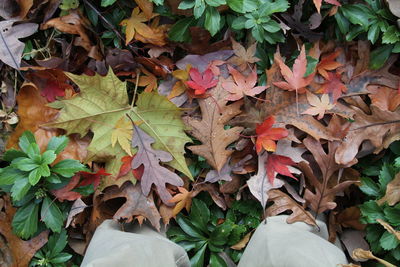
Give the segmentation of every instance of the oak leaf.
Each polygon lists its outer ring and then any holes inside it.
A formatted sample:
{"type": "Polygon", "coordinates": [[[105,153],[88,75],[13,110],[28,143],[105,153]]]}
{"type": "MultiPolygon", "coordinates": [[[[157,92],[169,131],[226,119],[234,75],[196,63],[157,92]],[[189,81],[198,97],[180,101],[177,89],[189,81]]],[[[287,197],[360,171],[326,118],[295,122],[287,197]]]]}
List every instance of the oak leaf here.
{"type": "Polygon", "coordinates": [[[208,89],[210,89],[216,86],[219,80],[215,79],[214,80],[214,75],[210,69],[206,69],[202,75],[197,68],[192,67],[189,72],[189,73],[191,80],[187,81],[186,82],[186,83],[190,88],[194,90],[194,94],[197,96],[200,95],[204,95],[208,89]]]}
{"type": "Polygon", "coordinates": [[[239,67],[240,71],[246,69],[249,64],[252,64],[257,62],[261,60],[255,56],[256,51],[257,47],[257,43],[254,43],[251,45],[246,49],[239,43],[237,42],[232,38],[231,37],[232,47],[235,55],[231,58],[229,59],[229,63],[231,63],[239,67]]]}
{"type": "Polygon", "coordinates": [[[293,71],[286,65],[278,52],[275,55],[275,60],[279,66],[283,77],[284,77],[285,81],[275,82],[273,84],[278,87],[285,90],[291,91],[295,91],[298,93],[305,93],[305,87],[310,84],[314,77],[314,73],[304,77],[306,73],[307,65],[306,55],[305,50],[305,46],[303,45],[299,55],[296,59],[293,65],[293,71]]]}
{"type": "Polygon", "coordinates": [[[110,200],[121,198],[125,198],[126,202],[120,207],[118,209],[113,216],[113,219],[119,221],[123,221],[127,223],[132,222],[140,216],[147,218],[154,227],[160,232],[160,221],[161,217],[157,208],[154,202],[152,193],[147,196],[143,195],[140,184],[133,185],[132,183],[126,182],[119,189],[117,186],[113,186],[106,189],[105,190],[99,201],[102,203],[106,202],[110,200]]]}
{"type": "Polygon", "coordinates": [[[323,94],[321,98],[321,99],[317,96],[307,91],[307,99],[309,103],[309,104],[313,106],[301,113],[304,114],[312,115],[313,116],[318,115],[317,119],[319,120],[323,118],[325,114],[326,111],[332,109],[334,106],[334,104],[331,104],[329,98],[328,94],[323,94]]]}
{"type": "MultiPolygon", "coordinates": [[[[29,240],[25,241],[21,239],[13,233],[12,226],[11,228],[12,223],[11,222],[16,210],[12,205],[10,200],[8,196],[3,196],[0,199],[0,232],[1,236],[5,238],[6,247],[4,248],[6,251],[3,251],[3,246],[1,250],[2,254],[1,262],[5,264],[4,266],[16,267],[29,266],[31,259],[40,248],[47,243],[49,231],[44,231],[35,237],[29,240]],[[10,259],[2,253],[8,254],[12,258],[10,259]],[[12,261],[7,266],[7,259],[12,261]],[[8,250],[9,253],[5,253],[8,250]]],[[[0,244],[2,243],[0,240],[0,244]]]]}
{"type": "Polygon", "coordinates": [[[251,177],[247,182],[249,189],[252,194],[261,204],[264,210],[265,210],[267,202],[269,198],[269,190],[276,189],[282,187],[285,183],[279,179],[275,179],[274,184],[270,183],[267,177],[267,172],[265,164],[269,155],[266,151],[258,156],[258,170],[257,174],[251,177]]]}
{"type": "Polygon", "coordinates": [[[183,180],[175,173],[160,165],[160,162],[168,162],[173,159],[171,155],[165,151],[152,149],[152,144],[156,141],[140,128],[134,124],[134,134],[132,140],[132,147],[137,147],[138,149],[137,153],[132,161],[132,168],[135,169],[143,165],[144,169],[141,179],[141,185],[142,191],[145,196],[149,195],[152,185],[154,184],[161,199],[166,205],[172,205],[169,201],[172,197],[166,188],[167,183],[172,185],[179,186],[183,186],[183,180]]]}
{"type": "Polygon", "coordinates": [[[228,69],[233,78],[233,82],[228,80],[222,83],[222,87],[230,93],[227,98],[227,100],[232,101],[236,101],[242,99],[245,95],[250,96],[254,96],[264,91],[268,86],[255,86],[257,82],[257,76],[256,67],[254,67],[250,74],[246,77],[240,73],[240,72],[228,65],[228,69]]]}
{"type": "Polygon", "coordinates": [[[267,175],[270,183],[273,184],[277,173],[278,174],[279,174],[290,177],[296,180],[297,180],[297,178],[293,176],[291,172],[288,168],[288,166],[292,166],[296,163],[291,160],[291,158],[279,155],[271,154],[270,154],[267,159],[265,164],[266,164],[267,175]]]}
{"type": "Polygon", "coordinates": [[[371,100],[372,105],[373,104],[382,110],[386,111],[390,111],[394,112],[398,107],[400,104],[400,94],[395,90],[389,87],[383,86],[369,86],[368,89],[370,93],[369,96],[371,100]]]}
{"type": "Polygon", "coordinates": [[[310,225],[316,225],[316,221],[310,212],[305,210],[303,207],[293,200],[290,196],[279,190],[274,189],[269,192],[269,201],[274,202],[274,204],[268,207],[266,211],[267,216],[275,216],[289,210],[293,211],[289,216],[286,221],[290,224],[296,222],[304,222],[310,225]]]}
{"type": "Polygon", "coordinates": [[[241,127],[235,127],[225,130],[224,125],[235,116],[241,113],[240,107],[241,103],[237,102],[227,105],[226,97],[228,93],[219,85],[210,92],[212,96],[207,98],[198,100],[202,114],[202,119],[200,120],[187,116],[182,119],[189,128],[188,132],[202,143],[201,145],[196,145],[188,147],[193,153],[204,157],[211,166],[219,172],[233,152],[233,150],[227,150],[226,147],[230,144],[239,139],[239,133],[244,129],[241,127]]]}
{"type": "Polygon", "coordinates": [[[212,170],[210,170],[207,174],[205,178],[205,182],[214,183],[220,181],[226,181],[228,182],[232,180],[232,176],[231,176],[233,172],[242,172],[243,170],[243,166],[246,162],[252,158],[252,155],[246,155],[246,156],[236,163],[232,165],[230,165],[230,160],[228,160],[220,171],[212,170]]]}
{"type": "Polygon", "coordinates": [[[334,200],[337,194],[358,181],[358,177],[349,180],[341,181],[338,173],[339,169],[351,166],[351,165],[355,164],[355,160],[345,165],[336,164],[334,157],[340,142],[328,142],[328,153],[325,152],[320,142],[311,137],[308,137],[303,140],[303,143],[309,151],[310,151],[319,167],[321,175],[316,174],[319,173],[310,167],[310,165],[304,162],[300,162],[299,166],[307,178],[310,185],[314,188],[314,192],[309,189],[305,190],[304,198],[312,210],[318,214],[328,210],[333,210],[336,206],[334,200]]]}
{"type": "Polygon", "coordinates": [[[276,145],[275,141],[279,140],[288,136],[288,131],[284,128],[272,128],[275,122],[275,118],[272,116],[266,118],[262,124],[258,124],[256,128],[257,139],[256,142],[256,149],[257,153],[261,152],[263,147],[266,151],[274,152],[276,149],[276,145]]]}

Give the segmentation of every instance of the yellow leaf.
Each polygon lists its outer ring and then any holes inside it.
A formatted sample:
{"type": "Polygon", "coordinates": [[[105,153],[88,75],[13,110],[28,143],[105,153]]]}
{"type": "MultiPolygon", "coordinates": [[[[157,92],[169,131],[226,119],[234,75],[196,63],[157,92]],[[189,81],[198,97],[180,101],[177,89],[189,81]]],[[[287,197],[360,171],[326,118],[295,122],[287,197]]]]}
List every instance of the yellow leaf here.
{"type": "Polygon", "coordinates": [[[241,250],[246,247],[246,246],[250,239],[252,232],[247,233],[237,244],[236,244],[230,247],[232,249],[237,250],[241,250]]]}
{"type": "Polygon", "coordinates": [[[148,19],[152,18],[153,14],[153,2],[152,2],[149,0],[135,0],[136,3],[143,12],[148,19]]]}
{"type": "Polygon", "coordinates": [[[125,152],[131,156],[132,156],[131,148],[132,132],[133,127],[131,122],[126,119],[124,118],[126,117],[121,117],[116,123],[111,135],[111,143],[113,148],[117,142],[119,143],[121,147],[125,152]]]}
{"type": "Polygon", "coordinates": [[[169,200],[171,202],[176,204],[173,210],[173,216],[175,216],[184,208],[189,212],[191,207],[192,199],[192,193],[191,191],[187,191],[184,187],[178,187],[178,189],[180,193],[177,194],[169,200]]]}
{"type": "Polygon", "coordinates": [[[187,81],[189,78],[189,72],[191,68],[191,66],[189,63],[187,66],[186,64],[186,68],[185,70],[181,70],[179,69],[172,72],[172,75],[176,78],[182,81],[187,81]]]}
{"type": "MultiPolygon", "coordinates": [[[[159,16],[152,21],[150,28],[152,32],[146,32],[146,34],[141,34],[143,33],[139,32],[135,35],[135,39],[144,43],[148,43],[153,44],[159,46],[163,46],[167,44],[167,34],[166,34],[169,29],[171,25],[172,24],[167,24],[159,25],[159,16]]],[[[152,15],[156,15],[158,14],[154,14],[152,15]]]]}
{"type": "Polygon", "coordinates": [[[145,74],[146,75],[142,75],[139,77],[139,81],[138,86],[145,87],[144,91],[147,92],[152,92],[158,85],[156,76],[154,75],[150,72],[143,68],[141,68],[141,72],[145,74]]]}
{"type": "MultiPolygon", "coordinates": [[[[155,34],[152,29],[147,25],[143,23],[149,20],[143,12],[140,12],[139,7],[136,7],[132,12],[131,17],[127,19],[125,19],[119,24],[126,27],[126,45],[127,45],[134,39],[136,34],[139,34],[143,36],[152,36],[155,34]]],[[[153,14],[154,17],[158,14],[153,14]]]]}
{"type": "Polygon", "coordinates": [[[178,96],[182,95],[187,89],[187,88],[186,84],[182,81],[177,81],[173,87],[170,93],[167,98],[170,100],[171,99],[178,96]]]}

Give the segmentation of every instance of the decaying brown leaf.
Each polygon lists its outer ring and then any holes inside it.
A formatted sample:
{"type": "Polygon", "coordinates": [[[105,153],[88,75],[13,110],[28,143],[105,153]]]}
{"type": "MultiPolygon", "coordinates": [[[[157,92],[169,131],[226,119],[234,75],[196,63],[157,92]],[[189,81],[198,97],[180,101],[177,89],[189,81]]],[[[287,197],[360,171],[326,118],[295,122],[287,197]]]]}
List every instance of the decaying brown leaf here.
{"type": "Polygon", "coordinates": [[[344,227],[351,228],[355,229],[360,231],[365,229],[366,225],[360,223],[360,219],[361,215],[360,210],[357,206],[353,206],[345,209],[339,213],[336,217],[336,223],[344,227]]]}
{"type": "Polygon", "coordinates": [[[371,251],[365,250],[358,248],[360,249],[355,249],[352,253],[352,257],[358,260],[367,260],[372,259],[377,261],[382,264],[386,267],[396,267],[396,266],[388,262],[373,255],[371,251]]]}
{"type": "Polygon", "coordinates": [[[314,218],[311,213],[307,211],[300,205],[296,202],[289,196],[283,192],[277,189],[269,191],[269,200],[275,203],[271,206],[266,209],[267,216],[275,216],[289,210],[293,211],[287,219],[287,223],[304,222],[310,225],[316,226],[316,222],[314,218]]]}
{"type": "Polygon", "coordinates": [[[235,116],[241,113],[240,108],[242,103],[239,101],[229,105],[226,105],[228,101],[226,99],[228,92],[222,88],[221,83],[219,83],[214,89],[210,90],[210,97],[198,100],[202,114],[202,119],[200,120],[187,116],[182,119],[189,128],[188,132],[203,143],[202,144],[188,147],[192,152],[205,158],[210,165],[218,171],[220,171],[230,156],[233,152],[233,150],[227,150],[226,147],[230,144],[239,139],[239,133],[244,129],[241,127],[233,127],[227,130],[223,129],[226,123],[235,116]]]}
{"type": "Polygon", "coordinates": [[[34,255],[43,245],[47,243],[49,231],[44,231],[35,237],[27,241],[24,241],[14,234],[11,226],[11,222],[16,210],[11,204],[9,197],[3,196],[0,200],[0,234],[5,237],[5,241],[6,246],[4,249],[8,251],[3,253],[3,249],[4,248],[0,247],[0,256],[7,254],[11,256],[10,267],[23,267],[28,266],[31,259],[34,255]]]}
{"type": "Polygon", "coordinates": [[[377,219],[376,221],[384,227],[388,232],[392,234],[400,241],[400,231],[395,230],[391,225],[381,219],[377,219]]]}
{"type": "Polygon", "coordinates": [[[376,202],[380,205],[383,205],[386,201],[388,205],[392,206],[397,204],[400,200],[400,173],[398,173],[393,180],[389,182],[386,188],[386,192],[384,196],[376,202]]]}
{"type": "Polygon", "coordinates": [[[230,247],[232,249],[237,250],[241,250],[246,247],[246,246],[249,241],[252,234],[252,232],[247,233],[237,244],[236,244],[230,247]]]}
{"type": "Polygon", "coordinates": [[[134,221],[137,216],[143,216],[148,219],[153,226],[159,231],[160,229],[160,221],[161,217],[157,208],[154,202],[153,195],[149,194],[147,197],[143,194],[139,184],[133,186],[130,182],[126,182],[120,189],[116,186],[109,187],[105,189],[104,194],[101,198],[101,202],[105,202],[112,199],[121,198],[125,198],[126,202],[116,211],[113,217],[114,220],[123,221],[128,223],[134,221]]]}
{"type": "Polygon", "coordinates": [[[355,163],[355,161],[349,162],[348,165],[340,165],[336,163],[334,159],[336,150],[340,144],[337,142],[328,142],[328,153],[325,152],[320,142],[311,137],[307,137],[302,141],[306,147],[312,154],[319,167],[321,175],[320,176],[316,170],[313,170],[309,164],[302,162],[299,165],[303,172],[314,189],[314,193],[309,189],[305,190],[304,197],[311,209],[318,214],[327,210],[335,209],[336,205],[334,201],[336,194],[342,191],[351,185],[357,182],[357,179],[351,180],[341,181],[338,172],[341,168],[348,167],[355,163]]]}

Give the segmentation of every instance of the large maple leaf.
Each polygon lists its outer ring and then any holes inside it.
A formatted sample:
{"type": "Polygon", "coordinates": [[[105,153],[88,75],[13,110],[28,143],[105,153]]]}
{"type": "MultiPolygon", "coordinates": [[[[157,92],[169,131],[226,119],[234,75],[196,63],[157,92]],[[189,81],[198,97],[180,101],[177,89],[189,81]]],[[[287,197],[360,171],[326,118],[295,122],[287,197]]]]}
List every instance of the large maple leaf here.
{"type": "MultiPolygon", "coordinates": [[[[53,122],[46,125],[48,126],[65,129],[68,134],[77,133],[84,137],[90,131],[95,134],[88,148],[88,154],[86,161],[93,161],[106,162],[106,171],[116,177],[122,164],[121,159],[127,155],[118,142],[112,147],[112,134],[118,121],[128,113],[135,121],[142,122],[140,127],[157,140],[153,147],[169,152],[174,158],[167,164],[191,177],[184,158],[184,144],[190,140],[183,131],[184,125],[180,116],[181,112],[173,103],[169,102],[166,98],[155,93],[142,93],[139,97],[134,108],[129,107],[126,89],[126,83],[119,80],[110,69],[106,77],[98,75],[92,76],[67,74],[70,79],[80,87],[80,93],[73,98],[51,103],[52,108],[61,108],[59,117],[53,122]]],[[[110,184],[106,183],[103,187],[110,184]]]]}
{"type": "Polygon", "coordinates": [[[140,181],[143,194],[148,197],[152,185],[154,184],[161,199],[166,205],[172,205],[169,201],[172,197],[166,188],[167,183],[172,185],[179,186],[183,186],[183,181],[177,174],[166,168],[160,165],[160,162],[168,162],[172,160],[172,156],[167,152],[160,150],[156,150],[152,148],[152,144],[156,141],[154,139],[136,125],[134,125],[134,134],[132,140],[132,147],[137,147],[138,151],[132,161],[132,168],[134,169],[138,168],[142,165],[145,167],[140,181]]]}
{"type": "Polygon", "coordinates": [[[295,91],[298,93],[305,93],[305,87],[310,84],[314,77],[314,73],[304,77],[306,73],[307,65],[306,55],[305,50],[304,44],[299,55],[296,59],[293,65],[293,71],[285,64],[279,53],[275,53],[275,60],[278,64],[285,81],[275,82],[273,84],[278,87],[285,90],[291,91],[295,91]]]}
{"type": "Polygon", "coordinates": [[[263,147],[266,151],[270,151],[272,152],[276,150],[276,145],[275,141],[279,140],[288,136],[288,132],[286,129],[282,128],[272,128],[272,127],[275,122],[275,118],[273,116],[269,116],[271,117],[266,118],[262,124],[257,125],[256,130],[257,137],[256,144],[256,149],[257,153],[260,153],[263,147]]]}
{"type": "Polygon", "coordinates": [[[225,129],[224,127],[227,122],[235,116],[241,113],[240,107],[242,103],[236,102],[230,105],[226,105],[228,101],[226,99],[228,93],[220,84],[210,92],[213,95],[207,98],[198,100],[202,114],[202,119],[200,120],[190,117],[184,117],[183,119],[185,123],[189,128],[188,132],[201,142],[202,144],[188,147],[192,152],[205,158],[210,165],[215,169],[220,171],[230,156],[233,152],[233,150],[227,150],[226,147],[230,144],[239,139],[239,133],[244,129],[241,127],[233,127],[229,129],[225,129]]]}
{"type": "Polygon", "coordinates": [[[248,76],[246,77],[240,73],[240,72],[228,65],[228,69],[233,78],[233,81],[224,81],[221,86],[231,94],[227,98],[227,100],[236,101],[243,98],[244,95],[250,96],[254,96],[264,91],[268,86],[255,86],[257,82],[257,76],[256,67],[252,70],[248,76]]]}

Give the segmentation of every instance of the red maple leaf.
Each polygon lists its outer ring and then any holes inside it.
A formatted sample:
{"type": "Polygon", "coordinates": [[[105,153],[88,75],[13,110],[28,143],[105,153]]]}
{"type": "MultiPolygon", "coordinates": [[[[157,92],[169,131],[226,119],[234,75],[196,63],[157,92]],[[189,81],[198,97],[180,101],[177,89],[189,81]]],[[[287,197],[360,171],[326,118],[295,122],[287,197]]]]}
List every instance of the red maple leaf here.
{"type": "Polygon", "coordinates": [[[101,179],[101,176],[107,176],[111,175],[111,174],[104,172],[106,171],[102,168],[95,173],[81,171],[77,173],[81,177],[81,181],[78,185],[77,187],[86,186],[92,184],[93,184],[95,190],[98,187],[101,179]]]}
{"type": "Polygon", "coordinates": [[[341,73],[339,72],[328,72],[328,74],[327,78],[320,88],[317,92],[318,93],[324,93],[331,94],[333,99],[333,103],[336,103],[338,98],[340,98],[343,91],[343,93],[347,92],[347,88],[345,84],[344,85],[341,79],[341,73]]]}
{"type": "Polygon", "coordinates": [[[94,173],[89,172],[81,171],[77,173],[72,177],[67,185],[60,189],[51,191],[54,196],[60,201],[66,200],[73,201],[83,196],[79,193],[71,190],[76,188],[93,184],[94,189],[96,189],[100,182],[101,176],[106,176],[111,174],[105,172],[105,170],[101,168],[98,172],[94,173]]]}
{"type": "Polygon", "coordinates": [[[124,156],[121,160],[123,163],[120,168],[119,175],[118,173],[117,179],[118,179],[126,175],[130,171],[132,171],[133,174],[136,179],[140,181],[144,171],[144,166],[142,165],[135,169],[132,169],[131,165],[132,163],[133,158],[134,159],[136,155],[132,155],[134,156],[124,156]]]}
{"type": "Polygon", "coordinates": [[[42,88],[41,92],[41,96],[46,97],[46,100],[47,98],[48,102],[52,102],[56,100],[56,97],[60,97],[65,96],[65,87],[63,88],[61,87],[59,82],[55,80],[47,80],[45,87],[42,88]]]}
{"type": "Polygon", "coordinates": [[[186,83],[190,88],[194,90],[194,94],[197,96],[205,94],[206,90],[214,87],[217,85],[218,81],[217,79],[214,79],[214,76],[210,68],[206,69],[203,74],[200,73],[197,68],[191,68],[189,72],[190,77],[191,79],[190,81],[186,81],[186,83]]]}
{"type": "Polygon", "coordinates": [[[275,141],[279,140],[288,136],[288,131],[284,128],[272,128],[272,127],[275,122],[275,118],[272,116],[266,118],[262,124],[257,124],[256,129],[257,138],[256,143],[256,149],[257,153],[260,153],[263,147],[266,151],[269,151],[274,152],[276,149],[276,145],[275,141]]]}
{"type": "Polygon", "coordinates": [[[288,170],[288,166],[292,166],[296,164],[295,163],[291,158],[284,156],[274,154],[268,155],[266,163],[267,176],[271,184],[273,184],[275,177],[275,173],[279,173],[279,174],[290,177],[297,180],[297,178],[293,176],[289,169],[288,170]]]}

